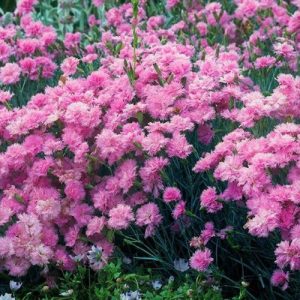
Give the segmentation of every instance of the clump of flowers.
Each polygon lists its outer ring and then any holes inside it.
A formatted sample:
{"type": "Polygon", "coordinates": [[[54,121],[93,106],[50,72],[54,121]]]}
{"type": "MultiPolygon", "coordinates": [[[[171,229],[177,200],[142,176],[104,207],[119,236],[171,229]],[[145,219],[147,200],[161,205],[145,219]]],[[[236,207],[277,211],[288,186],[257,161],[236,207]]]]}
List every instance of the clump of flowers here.
{"type": "MultiPolygon", "coordinates": [[[[300,46],[299,7],[291,14],[285,1],[235,1],[235,10],[230,14],[218,1],[202,5],[193,0],[188,8],[179,1],[167,1],[168,14],[180,6],[186,10],[186,19],[167,27],[165,18],[161,16],[148,16],[143,2],[137,8],[128,3],[109,9],[105,14],[105,23],[93,15],[89,16],[91,39],[83,32],[68,32],[61,38],[53,27],[36,20],[34,10],[37,0],[20,0],[11,23],[0,26],[0,267],[14,276],[24,276],[32,265],[42,267],[52,263],[65,270],[74,270],[78,262],[87,263],[95,270],[102,268],[114,251],[114,236],[123,230],[138,226],[145,239],[155,238],[156,233],[166,222],[183,223],[189,231],[189,217],[208,212],[209,217],[222,212],[229,202],[245,205],[248,213],[244,227],[250,234],[259,238],[268,237],[275,231],[280,231],[281,239],[275,250],[277,269],[271,279],[272,285],[287,289],[289,278],[289,271],[300,270],[300,222],[299,218],[300,134],[299,117],[300,79],[297,75],[300,46]],[[181,164],[188,170],[190,182],[193,171],[204,177],[205,189],[201,185],[199,192],[187,190],[186,186],[168,178],[167,170],[181,164]],[[51,81],[51,85],[32,95],[25,106],[16,107],[16,94],[22,94],[26,81],[51,81]],[[265,119],[277,125],[268,127],[268,135],[260,130],[265,119]],[[258,78],[273,77],[271,82],[260,82],[258,78]],[[197,157],[198,161],[192,166],[190,157],[197,157]],[[92,32],[101,33],[93,42],[92,32]],[[198,205],[191,205],[191,200],[195,196],[198,205]],[[268,44],[274,45],[269,49],[264,48],[268,44]],[[219,42],[219,32],[224,43],[219,42]],[[223,182],[221,189],[217,182],[223,182]]],[[[189,244],[196,250],[189,260],[190,268],[204,273],[214,261],[214,252],[208,248],[210,241],[215,238],[225,239],[233,228],[228,226],[220,230],[209,220],[189,244]]],[[[174,268],[184,273],[189,268],[187,259],[174,260],[174,268]]],[[[94,0],[92,5],[105,8],[104,1],[94,0]]]]}
{"type": "MultiPolygon", "coordinates": [[[[225,137],[215,150],[199,160],[194,169],[197,172],[214,168],[214,176],[217,180],[226,181],[228,186],[223,193],[223,201],[246,201],[249,217],[245,227],[253,236],[266,237],[276,230],[280,230],[283,241],[279,243],[275,252],[277,265],[281,268],[289,267],[293,270],[299,269],[300,265],[298,261],[299,247],[298,225],[299,221],[298,212],[299,212],[298,201],[299,190],[298,185],[299,181],[298,162],[299,136],[300,130],[299,125],[291,123],[283,123],[277,127],[265,137],[256,138],[248,133],[239,129],[225,137]]],[[[206,190],[201,194],[201,199],[207,199],[208,204],[204,206],[208,212],[215,212],[219,210],[220,206],[214,211],[216,194],[212,193],[209,197],[206,190]]]]}

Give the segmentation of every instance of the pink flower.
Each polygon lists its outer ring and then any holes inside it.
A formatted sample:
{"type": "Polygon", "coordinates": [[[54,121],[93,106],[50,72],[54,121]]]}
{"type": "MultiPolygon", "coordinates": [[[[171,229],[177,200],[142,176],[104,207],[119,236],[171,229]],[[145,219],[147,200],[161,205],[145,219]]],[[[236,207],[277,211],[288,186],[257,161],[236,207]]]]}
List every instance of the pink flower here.
{"type": "Polygon", "coordinates": [[[229,201],[230,200],[241,200],[242,198],[242,188],[235,183],[237,182],[229,182],[227,187],[221,195],[222,199],[229,201]]]}
{"type": "Polygon", "coordinates": [[[61,209],[60,202],[59,200],[49,198],[49,199],[44,200],[39,200],[36,202],[35,211],[40,217],[41,219],[47,221],[55,219],[59,214],[61,209]]]}
{"type": "Polygon", "coordinates": [[[88,54],[83,57],[82,58],[82,62],[87,63],[91,63],[98,59],[98,55],[95,53],[92,53],[88,54]]]}
{"type": "Polygon", "coordinates": [[[102,70],[97,70],[99,71],[92,72],[87,78],[87,82],[91,88],[96,89],[94,90],[104,88],[108,83],[109,85],[109,77],[107,73],[102,70]]]}
{"type": "Polygon", "coordinates": [[[127,202],[130,206],[134,207],[138,205],[145,204],[147,202],[147,198],[145,194],[142,192],[137,192],[133,194],[132,194],[127,201],[127,202]]]}
{"type": "Polygon", "coordinates": [[[136,213],[136,224],[139,226],[146,226],[145,234],[145,238],[147,238],[154,235],[156,227],[160,224],[162,220],[162,216],[160,215],[158,206],[156,204],[152,203],[148,203],[139,208],[136,213]]]}
{"type": "Polygon", "coordinates": [[[261,237],[267,237],[269,233],[270,232],[274,230],[278,225],[278,218],[276,214],[270,210],[266,210],[262,208],[258,210],[258,211],[253,218],[249,219],[247,223],[245,224],[244,228],[247,228],[252,235],[255,235],[261,237]]]}
{"type": "Polygon", "coordinates": [[[175,187],[167,187],[164,191],[163,195],[163,199],[166,203],[179,200],[181,199],[181,193],[179,189],[175,187]]]}
{"type": "Polygon", "coordinates": [[[101,232],[104,227],[106,223],[105,217],[93,217],[88,224],[86,233],[88,237],[89,236],[93,236],[92,235],[101,233],[101,232]]]}
{"type": "Polygon", "coordinates": [[[41,244],[34,248],[34,249],[31,254],[31,264],[36,265],[42,266],[48,264],[52,258],[53,256],[53,252],[50,247],[41,244]]]}
{"type": "Polygon", "coordinates": [[[0,90],[0,103],[4,103],[11,100],[11,99],[13,95],[13,94],[7,91],[4,91],[0,90]]]}
{"type": "Polygon", "coordinates": [[[290,265],[291,270],[299,270],[300,268],[300,239],[293,239],[291,243],[288,241],[284,241],[280,242],[277,246],[277,249],[275,250],[276,260],[276,264],[281,268],[283,268],[289,265],[290,265]]]}
{"type": "Polygon", "coordinates": [[[95,15],[90,15],[88,19],[88,23],[90,27],[96,26],[97,25],[101,23],[102,22],[98,20],[95,15]]]}
{"type": "Polygon", "coordinates": [[[171,9],[179,3],[180,3],[180,0],[167,0],[167,8],[170,9],[171,9]]]}
{"type": "Polygon", "coordinates": [[[204,225],[205,227],[203,231],[202,229],[201,236],[200,234],[202,241],[203,239],[203,244],[206,245],[212,237],[213,238],[216,234],[214,227],[214,224],[212,222],[208,222],[204,225]]]}
{"type": "Polygon", "coordinates": [[[191,153],[193,149],[193,146],[189,144],[185,136],[176,132],[173,135],[173,136],[168,142],[167,146],[166,151],[169,157],[178,157],[182,159],[187,158],[191,153]]]}
{"type": "Polygon", "coordinates": [[[76,73],[77,67],[79,63],[79,60],[77,58],[73,57],[68,57],[62,62],[61,67],[62,72],[63,70],[64,75],[68,76],[72,75],[76,73]]]}
{"type": "Polygon", "coordinates": [[[100,154],[99,156],[103,159],[108,159],[109,163],[111,164],[118,160],[122,155],[124,151],[123,148],[122,140],[119,135],[115,134],[112,130],[108,129],[104,129],[100,134],[96,136],[96,144],[99,150],[100,154]]]}
{"type": "Polygon", "coordinates": [[[185,209],[186,203],[183,201],[179,201],[181,202],[177,203],[172,213],[173,218],[176,220],[180,217],[185,214],[185,209]]]}
{"type": "Polygon", "coordinates": [[[205,36],[206,35],[208,31],[207,28],[207,24],[204,22],[199,22],[196,26],[201,36],[205,36]]]}
{"type": "Polygon", "coordinates": [[[7,223],[14,214],[14,213],[11,209],[7,208],[4,208],[0,206],[0,226],[1,226],[7,223]]]}
{"type": "Polygon", "coordinates": [[[298,225],[293,226],[291,230],[291,238],[294,239],[300,238],[300,224],[296,224],[298,225]]]}
{"type": "Polygon", "coordinates": [[[214,213],[222,209],[222,204],[217,201],[218,197],[216,191],[217,190],[213,187],[210,187],[208,188],[202,192],[201,197],[200,195],[201,208],[205,208],[208,212],[213,213],[214,213]]]}
{"type": "Polygon", "coordinates": [[[21,70],[17,63],[7,63],[5,66],[0,69],[0,82],[1,80],[3,84],[13,84],[19,81],[20,73],[21,75],[21,70]]]}
{"type": "Polygon", "coordinates": [[[206,145],[210,144],[214,136],[214,132],[211,126],[207,124],[203,124],[198,127],[198,132],[197,130],[198,136],[198,138],[200,142],[206,145]]]}
{"type": "Polygon", "coordinates": [[[216,233],[214,228],[214,224],[211,222],[207,222],[205,225],[205,227],[201,232],[200,236],[196,237],[193,237],[191,241],[190,242],[190,246],[196,248],[201,248],[207,244],[210,240],[212,238],[216,236],[216,233]]]}
{"type": "Polygon", "coordinates": [[[92,0],[93,5],[97,7],[101,6],[102,4],[103,6],[104,0],[92,0]]]}
{"type": "Polygon", "coordinates": [[[1,40],[0,41],[0,61],[3,61],[1,62],[6,63],[11,55],[12,54],[12,50],[10,46],[5,42],[1,40]]]}
{"type": "Polygon", "coordinates": [[[17,13],[20,15],[24,15],[30,13],[32,11],[34,4],[35,6],[38,2],[38,0],[19,0],[17,3],[17,13]]]}
{"type": "Polygon", "coordinates": [[[112,8],[106,12],[106,18],[109,25],[117,27],[118,26],[122,23],[122,17],[121,12],[118,8],[114,7],[112,8]]]}
{"type": "Polygon", "coordinates": [[[72,33],[68,33],[70,32],[66,33],[64,41],[64,44],[67,49],[76,49],[78,46],[80,42],[81,38],[81,34],[80,32],[72,33]]]}
{"type": "Polygon", "coordinates": [[[66,182],[65,192],[66,196],[75,201],[79,201],[83,199],[85,196],[85,191],[83,185],[80,181],[74,180],[70,180],[66,182]]]}
{"type": "Polygon", "coordinates": [[[190,264],[191,268],[192,268],[200,272],[204,272],[213,261],[213,259],[211,256],[211,252],[209,249],[205,248],[204,250],[197,250],[190,259],[190,264]]]}
{"type": "Polygon", "coordinates": [[[44,56],[40,56],[35,59],[36,62],[38,67],[40,68],[42,77],[47,78],[49,78],[53,76],[55,69],[56,71],[57,65],[49,58],[44,56]]]}
{"type": "Polygon", "coordinates": [[[109,211],[109,215],[108,226],[114,229],[120,230],[122,229],[126,229],[129,225],[134,219],[133,212],[132,214],[132,209],[127,205],[122,204],[118,204],[117,206],[109,211]]]}
{"type": "Polygon", "coordinates": [[[123,189],[124,194],[125,192],[126,194],[133,185],[137,175],[137,170],[136,172],[137,166],[136,161],[132,159],[127,159],[129,160],[125,160],[121,165],[120,164],[116,171],[116,179],[117,177],[119,188],[123,189]]]}
{"type": "Polygon", "coordinates": [[[11,239],[7,237],[0,237],[0,256],[1,258],[8,257],[12,256],[14,254],[13,243],[11,239]]]}
{"type": "Polygon", "coordinates": [[[158,206],[156,204],[152,203],[149,203],[142,206],[137,210],[136,215],[136,223],[138,226],[142,226],[151,225],[156,226],[160,224],[162,220],[162,216],[160,215],[158,206]]]}
{"type": "Polygon", "coordinates": [[[75,225],[75,226],[69,228],[65,234],[64,237],[66,244],[66,246],[71,247],[73,247],[74,246],[76,242],[79,237],[80,228],[79,227],[75,225]]]}
{"type": "Polygon", "coordinates": [[[296,10],[296,11],[291,17],[288,24],[288,31],[291,32],[295,32],[300,29],[300,11],[298,10],[296,10]]]}
{"type": "Polygon", "coordinates": [[[276,60],[276,58],[274,57],[268,56],[265,56],[257,58],[254,64],[256,68],[261,69],[259,68],[264,68],[269,67],[275,64],[276,60]]]}
{"type": "Polygon", "coordinates": [[[13,256],[8,260],[7,260],[5,264],[5,268],[9,270],[9,274],[12,276],[20,277],[25,275],[29,269],[30,267],[30,261],[28,261],[28,259],[20,257],[14,256],[13,256]]]}
{"type": "Polygon", "coordinates": [[[19,50],[21,54],[30,55],[34,54],[36,50],[38,50],[40,45],[39,41],[36,39],[26,38],[28,39],[22,39],[18,41],[18,50],[19,50]]]}
{"type": "Polygon", "coordinates": [[[142,179],[143,184],[143,188],[145,192],[153,192],[154,197],[158,197],[159,193],[159,191],[163,189],[163,184],[161,178],[160,173],[163,169],[169,163],[168,159],[160,157],[156,157],[146,160],[144,167],[141,168],[139,172],[142,179]]]}
{"type": "Polygon", "coordinates": [[[55,260],[66,270],[70,271],[74,270],[75,266],[76,266],[74,261],[68,254],[65,248],[65,247],[60,246],[62,247],[58,247],[55,253],[55,260]]]}
{"type": "Polygon", "coordinates": [[[279,269],[278,269],[274,271],[272,277],[271,276],[271,281],[272,285],[276,286],[276,287],[280,286],[282,290],[286,290],[288,288],[289,274],[288,272],[286,273],[279,269]]]}
{"type": "MultiPolygon", "coordinates": [[[[85,127],[90,129],[91,130],[99,123],[100,115],[100,110],[95,107],[90,106],[87,104],[79,101],[70,104],[68,106],[64,116],[65,118],[65,122],[69,125],[74,125],[80,123],[81,127],[85,127]]],[[[85,132],[84,129],[83,132],[85,132]]]]}
{"type": "Polygon", "coordinates": [[[168,139],[162,134],[158,132],[154,132],[149,134],[143,139],[142,144],[143,149],[149,153],[152,156],[156,154],[160,151],[167,145],[168,141],[168,139]]]}
{"type": "Polygon", "coordinates": [[[19,61],[20,66],[23,74],[28,75],[31,80],[37,80],[38,78],[38,69],[36,60],[29,57],[27,57],[19,61]]]}
{"type": "Polygon", "coordinates": [[[70,216],[73,216],[76,221],[80,227],[86,226],[88,224],[92,217],[93,209],[92,207],[85,203],[81,203],[83,204],[75,204],[70,210],[70,216]]]}

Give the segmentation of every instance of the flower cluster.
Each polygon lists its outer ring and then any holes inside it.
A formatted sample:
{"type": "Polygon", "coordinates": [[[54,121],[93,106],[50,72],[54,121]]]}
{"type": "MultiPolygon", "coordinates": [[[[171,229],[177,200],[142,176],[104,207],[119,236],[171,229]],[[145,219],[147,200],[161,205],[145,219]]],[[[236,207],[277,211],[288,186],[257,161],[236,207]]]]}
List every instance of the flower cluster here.
{"type": "MultiPolygon", "coordinates": [[[[74,270],[78,259],[88,263],[95,269],[102,268],[114,251],[113,235],[134,225],[143,229],[145,238],[153,237],[161,224],[165,221],[161,207],[167,207],[171,218],[176,221],[185,217],[190,206],[188,192],[181,186],[165,182],[166,170],[175,160],[188,162],[187,158],[197,153],[197,146],[208,147],[229,120],[233,129],[208,153],[199,159],[195,166],[185,163],[190,172],[202,173],[214,169],[213,179],[227,183],[227,187],[222,192],[214,186],[208,186],[201,193],[199,207],[211,214],[220,212],[229,201],[245,202],[248,210],[248,219],[245,225],[250,234],[259,237],[266,237],[276,230],[280,231],[282,239],[275,251],[278,268],[272,278],[272,284],[287,288],[288,274],[285,269],[300,270],[300,199],[300,127],[296,121],[300,116],[300,78],[296,75],[300,50],[299,6],[291,16],[286,2],[246,0],[236,0],[233,13],[228,12],[220,3],[214,2],[202,6],[197,2],[186,8],[187,19],[168,26],[164,16],[148,16],[142,2],[135,17],[131,3],[108,9],[104,25],[92,14],[89,19],[90,27],[97,27],[101,35],[97,41],[91,42],[79,32],[67,32],[63,40],[59,39],[54,28],[34,20],[34,7],[39,2],[34,0],[19,0],[12,23],[0,26],[0,233],[0,266],[16,277],[24,275],[32,265],[43,267],[51,262],[66,270],[74,270]],[[56,83],[33,95],[24,107],[12,107],[14,89],[27,80],[41,81],[51,77],[56,83]],[[259,132],[259,124],[268,117],[278,125],[265,136],[259,132]],[[272,77],[271,83],[262,84],[255,75],[272,77]],[[198,139],[192,141],[187,136],[195,134],[198,139]]],[[[208,242],[215,237],[225,239],[230,227],[218,230],[208,221],[198,237],[194,237],[190,243],[196,250],[190,259],[190,266],[197,271],[205,271],[214,260],[208,242]]],[[[172,11],[181,1],[167,1],[167,10],[172,11]]],[[[92,1],[95,7],[104,5],[103,1],[92,1]]]]}
{"type": "Polygon", "coordinates": [[[300,128],[298,124],[292,123],[282,123],[266,136],[257,138],[242,129],[238,129],[226,136],[213,152],[207,154],[199,160],[194,168],[197,173],[214,168],[214,179],[227,182],[227,187],[219,196],[214,188],[209,188],[203,192],[200,198],[201,206],[211,213],[217,213],[229,200],[238,202],[245,201],[248,209],[248,220],[245,225],[250,234],[259,237],[266,237],[276,230],[280,231],[282,239],[275,252],[276,256],[276,264],[283,269],[288,267],[292,270],[299,270],[299,220],[299,182],[300,178],[299,165],[300,144],[299,140],[300,128]]]}

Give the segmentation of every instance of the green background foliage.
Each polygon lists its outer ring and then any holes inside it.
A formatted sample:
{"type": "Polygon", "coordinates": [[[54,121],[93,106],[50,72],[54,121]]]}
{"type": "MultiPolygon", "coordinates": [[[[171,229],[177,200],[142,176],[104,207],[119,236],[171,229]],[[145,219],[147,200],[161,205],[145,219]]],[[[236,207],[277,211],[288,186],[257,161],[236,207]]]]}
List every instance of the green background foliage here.
{"type": "Polygon", "coordinates": [[[0,3],[0,7],[5,11],[10,11],[14,10],[16,3],[16,1],[14,0],[1,0],[0,3]]]}

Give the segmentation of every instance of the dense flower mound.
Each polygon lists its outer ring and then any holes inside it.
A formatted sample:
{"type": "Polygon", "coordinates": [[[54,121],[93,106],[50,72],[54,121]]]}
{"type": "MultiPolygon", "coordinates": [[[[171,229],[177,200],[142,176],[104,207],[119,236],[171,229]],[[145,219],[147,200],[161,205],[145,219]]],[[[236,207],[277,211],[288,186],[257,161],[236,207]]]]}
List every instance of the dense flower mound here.
{"type": "MultiPolygon", "coordinates": [[[[0,233],[0,266],[14,276],[24,276],[32,265],[45,266],[52,263],[66,270],[74,270],[78,260],[88,262],[94,270],[102,268],[114,251],[114,234],[131,226],[142,228],[145,239],[155,236],[165,218],[161,203],[168,207],[173,220],[184,219],[190,206],[186,191],[180,186],[167,186],[164,173],[174,160],[185,161],[192,155],[199,155],[196,144],[187,137],[195,131],[198,138],[197,144],[209,146],[224,124],[230,120],[233,129],[212,150],[199,159],[195,165],[187,165],[190,171],[203,174],[212,169],[216,186],[208,186],[201,192],[199,205],[210,214],[222,212],[223,206],[232,201],[247,208],[248,216],[244,227],[252,236],[267,237],[274,231],[281,233],[281,241],[275,250],[277,269],[272,278],[272,284],[287,288],[288,275],[285,270],[300,270],[300,127],[297,123],[300,115],[300,79],[298,73],[300,42],[299,0],[290,5],[283,1],[236,1],[231,10],[216,2],[202,6],[196,3],[185,8],[186,18],[170,24],[163,15],[148,16],[144,0],[138,8],[128,3],[109,9],[103,21],[93,15],[89,16],[89,35],[79,31],[66,33],[61,39],[55,28],[36,21],[34,7],[39,1],[20,0],[11,23],[3,20],[0,29],[0,233]],[[24,83],[51,79],[56,82],[33,94],[23,107],[13,107],[14,96],[24,83]],[[275,124],[266,135],[259,131],[265,119],[275,124]],[[96,29],[100,35],[94,42],[88,38],[96,29]],[[225,182],[225,190],[217,189],[217,182],[225,182]]],[[[190,259],[190,266],[197,271],[205,271],[214,260],[208,243],[214,236],[225,240],[227,232],[235,228],[217,229],[212,222],[208,222],[198,237],[193,238],[189,244],[196,250],[190,259]]],[[[167,10],[176,9],[181,1],[167,1],[167,10]]],[[[101,1],[93,1],[94,8],[104,5],[101,1]]]]}
{"type": "Polygon", "coordinates": [[[299,140],[300,126],[292,123],[285,123],[277,126],[267,137],[256,138],[242,130],[238,129],[226,136],[213,152],[208,154],[198,162],[194,169],[197,173],[214,167],[214,177],[218,180],[226,181],[228,186],[223,193],[219,195],[211,188],[203,192],[201,196],[201,205],[211,213],[215,213],[222,209],[222,201],[246,201],[249,212],[249,218],[245,226],[251,234],[260,237],[266,237],[276,229],[280,230],[283,242],[279,244],[276,253],[278,266],[282,268],[289,266],[293,269],[299,269],[300,265],[295,262],[299,256],[299,251],[289,252],[289,241],[294,245],[299,239],[299,149],[299,140]],[[287,249],[282,252],[284,245],[287,249]]]}

